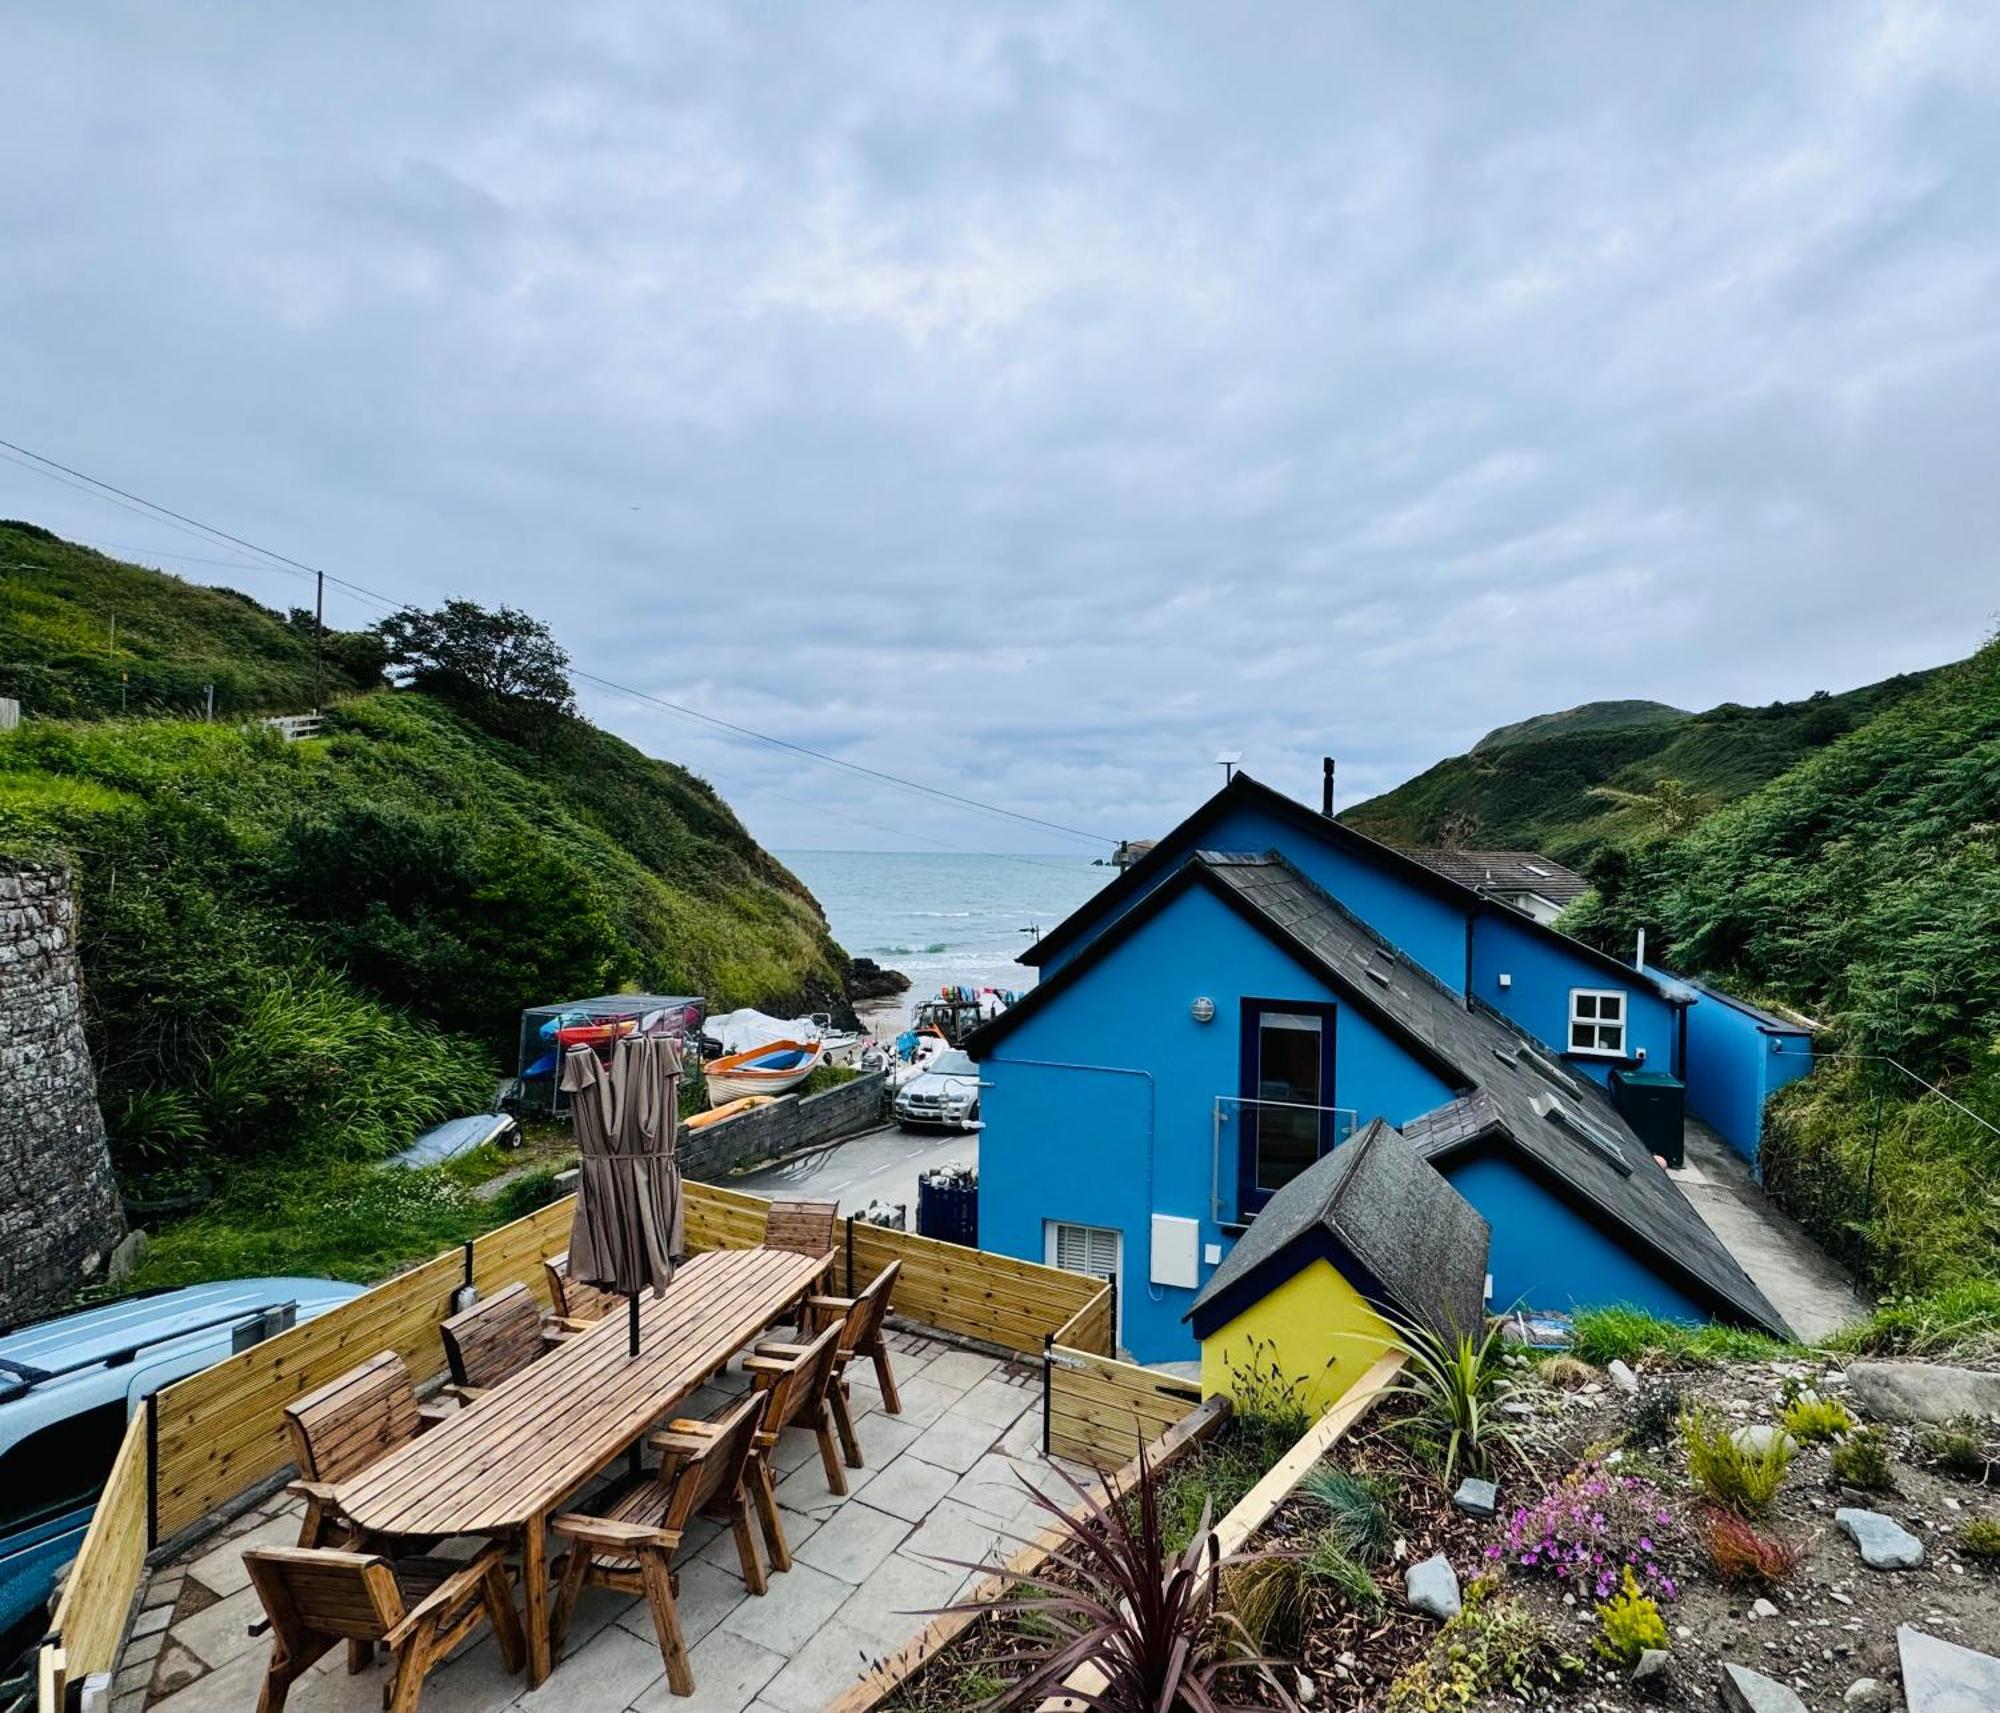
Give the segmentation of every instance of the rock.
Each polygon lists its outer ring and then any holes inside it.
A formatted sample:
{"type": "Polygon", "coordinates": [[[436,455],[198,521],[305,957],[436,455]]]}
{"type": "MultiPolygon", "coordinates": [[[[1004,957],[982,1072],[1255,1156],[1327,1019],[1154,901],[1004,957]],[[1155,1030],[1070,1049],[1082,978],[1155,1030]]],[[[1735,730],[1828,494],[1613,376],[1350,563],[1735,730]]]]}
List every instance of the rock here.
{"type": "Polygon", "coordinates": [[[852,961],[847,987],[847,997],[851,1003],[890,998],[907,991],[911,984],[909,978],[901,972],[883,967],[868,957],[856,957],[852,961]]]}
{"type": "Polygon", "coordinates": [[[1854,1361],[1846,1369],[1849,1388],[1857,1404],[1868,1415],[1903,1422],[1944,1423],[1958,1417],[2000,1414],[2000,1374],[1944,1365],[1908,1362],[1854,1361]]]}
{"type": "Polygon", "coordinates": [[[1639,1386],[1636,1374],[1622,1359],[1614,1358],[1607,1366],[1607,1373],[1614,1386],[1620,1391],[1629,1395],[1638,1393],[1639,1386]]]}
{"type": "Polygon", "coordinates": [[[1665,1649],[1643,1649],[1632,1673],[1631,1684],[1634,1690],[1655,1699],[1663,1699],[1668,1689],[1671,1657],[1665,1649]]]}
{"type": "Polygon", "coordinates": [[[1458,1579],[1448,1559],[1441,1553],[1411,1566],[1405,1573],[1406,1593],[1411,1606],[1443,1621],[1454,1618],[1461,1610],[1462,1602],[1458,1579]]]}
{"type": "Polygon", "coordinates": [[[1736,1713],[1808,1713],[1805,1702],[1788,1686],[1747,1667],[1725,1663],[1722,1668],[1720,1683],[1724,1705],[1736,1713]]]}
{"type": "Polygon", "coordinates": [[[123,1284],[135,1273],[145,1260],[148,1250],[148,1238],[143,1230],[133,1229],[112,1249],[108,1266],[108,1281],[113,1285],[123,1284]]]}
{"type": "Polygon", "coordinates": [[[1779,1617],[1779,1609],[1769,1599],[1760,1597],[1752,1603],[1749,1615],[1752,1620],[1761,1620],[1779,1617]]]}
{"type": "Polygon", "coordinates": [[[1467,1477],[1453,1495],[1453,1504],[1463,1512],[1478,1518],[1492,1518],[1497,1512],[1498,1491],[1496,1482],[1467,1477]]]}
{"type": "Polygon", "coordinates": [[[1835,1523],[1854,1540],[1860,1550],[1863,1562],[1871,1568],[1884,1571],[1919,1567],[1925,1560],[1925,1550],[1922,1543],[1888,1516],[1872,1510],[1842,1507],[1835,1511],[1835,1523]]]}
{"type": "Polygon", "coordinates": [[[1864,1709],[1886,1706],[1891,1698],[1889,1686],[1880,1680],[1872,1677],[1863,1677],[1850,1684],[1843,1694],[1843,1703],[1849,1707],[1864,1709]]]}
{"type": "Polygon", "coordinates": [[[1989,1713],[2000,1705],[2000,1659],[1932,1636],[1904,1624],[1897,1631],[1905,1695],[1910,1713],[1989,1713]]]}
{"type": "Polygon", "coordinates": [[[1791,1450],[1796,1450],[1796,1442],[1781,1428],[1773,1424],[1759,1423],[1734,1430],[1730,1437],[1739,1450],[1750,1456],[1759,1457],[1767,1455],[1774,1444],[1782,1440],[1791,1450]]]}

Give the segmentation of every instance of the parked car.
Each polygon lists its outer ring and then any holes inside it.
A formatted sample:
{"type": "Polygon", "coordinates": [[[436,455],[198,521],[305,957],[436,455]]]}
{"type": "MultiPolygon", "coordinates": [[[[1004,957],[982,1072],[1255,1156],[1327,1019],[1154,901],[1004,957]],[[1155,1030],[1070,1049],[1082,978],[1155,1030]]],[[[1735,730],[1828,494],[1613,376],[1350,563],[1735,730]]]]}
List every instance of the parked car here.
{"type": "Polygon", "coordinates": [[[962,1049],[950,1048],[938,1054],[924,1070],[903,1084],[896,1092],[892,1109],[897,1121],[907,1128],[932,1128],[975,1130],[979,1127],[979,1075],[976,1065],[962,1049]]]}
{"type": "Polygon", "coordinates": [[[0,1678],[43,1633],[54,1574],[77,1553],[131,1416],[141,1411],[146,1395],[360,1294],[360,1286],[307,1278],[268,1277],[200,1284],[132,1296],[0,1335],[0,1678]]]}

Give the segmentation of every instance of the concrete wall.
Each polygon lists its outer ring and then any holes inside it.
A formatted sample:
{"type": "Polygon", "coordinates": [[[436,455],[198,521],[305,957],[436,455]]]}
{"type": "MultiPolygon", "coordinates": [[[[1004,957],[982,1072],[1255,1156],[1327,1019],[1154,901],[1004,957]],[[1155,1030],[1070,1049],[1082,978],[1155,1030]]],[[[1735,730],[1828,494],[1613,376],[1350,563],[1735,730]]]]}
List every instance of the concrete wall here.
{"type": "Polygon", "coordinates": [[[125,1230],[122,1209],[113,1178],[82,1019],[81,991],[75,951],[76,906],[67,875],[52,869],[0,861],[0,1328],[35,1318],[61,1305],[75,1290],[99,1273],[125,1230]]]}
{"type": "Polygon", "coordinates": [[[882,1120],[890,1094],[885,1073],[869,1074],[804,1098],[790,1096],[701,1130],[684,1133],[679,1153],[684,1177],[718,1182],[730,1173],[868,1129],[882,1120]]]}

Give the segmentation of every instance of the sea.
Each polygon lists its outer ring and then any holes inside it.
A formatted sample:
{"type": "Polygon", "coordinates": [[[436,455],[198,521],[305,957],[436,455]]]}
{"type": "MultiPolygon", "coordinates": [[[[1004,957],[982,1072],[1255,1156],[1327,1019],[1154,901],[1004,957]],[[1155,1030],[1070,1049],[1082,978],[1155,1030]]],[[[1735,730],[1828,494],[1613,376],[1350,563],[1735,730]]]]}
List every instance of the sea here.
{"type": "Polygon", "coordinates": [[[817,897],[836,940],[851,956],[868,957],[909,977],[912,986],[901,1003],[868,1009],[871,1022],[906,1019],[910,1004],[949,984],[1023,991],[1034,984],[1035,970],[1014,961],[1038,933],[1053,927],[1116,876],[1116,869],[1073,856],[1026,856],[806,850],[775,853],[817,897]]]}

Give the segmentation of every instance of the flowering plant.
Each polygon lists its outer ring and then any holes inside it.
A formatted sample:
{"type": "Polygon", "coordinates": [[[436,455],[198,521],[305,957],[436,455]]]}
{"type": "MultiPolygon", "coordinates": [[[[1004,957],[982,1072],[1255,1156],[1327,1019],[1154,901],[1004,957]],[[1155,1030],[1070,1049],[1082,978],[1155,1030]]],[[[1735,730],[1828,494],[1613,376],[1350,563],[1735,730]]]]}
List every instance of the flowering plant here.
{"type": "Polygon", "coordinates": [[[1649,1478],[1608,1473],[1599,1464],[1587,1463],[1544,1492],[1534,1504],[1516,1509],[1508,1524],[1506,1541],[1488,1548],[1486,1556],[1524,1570],[1572,1581],[1602,1602],[1620,1587],[1623,1573],[1629,1568],[1644,1593],[1671,1600],[1679,1593],[1675,1571],[1685,1540],[1685,1529],[1671,1505],[1649,1478]]]}

